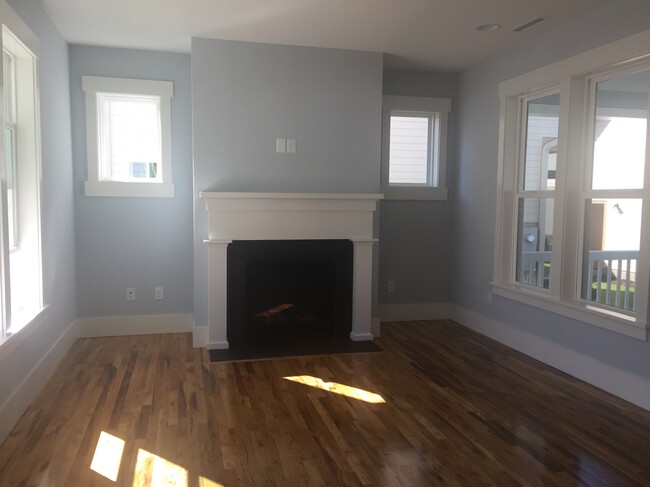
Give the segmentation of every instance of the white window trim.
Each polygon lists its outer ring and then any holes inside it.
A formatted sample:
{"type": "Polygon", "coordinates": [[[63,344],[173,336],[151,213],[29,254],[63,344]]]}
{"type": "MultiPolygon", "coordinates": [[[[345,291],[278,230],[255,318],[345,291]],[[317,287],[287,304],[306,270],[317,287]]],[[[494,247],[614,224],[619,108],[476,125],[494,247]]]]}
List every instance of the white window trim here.
{"type": "Polygon", "coordinates": [[[448,120],[448,115],[451,110],[451,99],[442,98],[384,95],[383,100],[381,186],[385,199],[408,200],[447,200],[448,192],[446,185],[447,148],[448,120]],[[433,149],[436,153],[431,155],[438,161],[438,173],[431,176],[436,182],[436,186],[424,185],[401,185],[389,184],[390,127],[390,119],[392,111],[400,111],[424,114],[436,114],[438,129],[434,134],[433,149]]]}
{"type": "MultiPolygon", "coordinates": [[[[565,232],[565,226],[578,220],[577,228],[582,228],[583,211],[569,218],[567,208],[582,208],[584,173],[583,164],[566,164],[570,160],[583,161],[589,148],[585,146],[588,124],[572,119],[570,133],[568,121],[571,113],[588,99],[586,75],[594,79],[599,71],[650,59],[650,29],[635,35],[572,57],[503,82],[499,85],[500,107],[500,135],[498,153],[497,193],[494,268],[494,277],[490,287],[494,294],[641,340],[648,340],[648,296],[639,295],[637,318],[590,305],[587,301],[578,297],[581,262],[582,237],[579,230],[565,232]],[[553,251],[553,259],[563,266],[560,285],[555,285],[553,292],[517,283],[514,278],[513,257],[516,251],[516,213],[513,205],[518,188],[518,177],[517,130],[512,130],[513,122],[518,126],[519,101],[527,95],[543,91],[554,87],[560,87],[560,111],[559,146],[557,160],[557,184],[555,191],[556,208],[564,208],[564,213],[555,212],[557,230],[553,238],[564,244],[553,251]],[[571,189],[567,188],[567,180],[571,181],[571,189]]],[[[644,225],[637,273],[643,279],[641,290],[649,293],[650,265],[650,225],[644,225]]],[[[643,215],[650,215],[650,171],[645,170],[643,215]]],[[[646,148],[646,158],[650,157],[650,138],[646,148]]]]}
{"type": "Polygon", "coordinates": [[[87,166],[88,176],[85,185],[85,196],[114,197],[174,197],[174,186],[172,176],[171,127],[171,98],[173,94],[173,83],[169,81],[162,81],[89,76],[82,76],[82,88],[86,95],[86,122],[87,166]],[[160,96],[161,137],[162,151],[161,169],[162,182],[103,181],[99,179],[98,142],[98,122],[97,93],[108,93],[132,95],[160,96]]]}
{"type": "MultiPolygon", "coordinates": [[[[40,116],[40,107],[38,73],[38,60],[40,49],[40,40],[5,2],[0,2],[0,18],[2,18],[2,36],[0,42],[0,47],[8,49],[15,55],[17,62],[14,66],[18,77],[25,78],[17,82],[22,88],[22,94],[17,92],[16,121],[17,132],[16,149],[19,153],[18,171],[25,173],[16,176],[18,181],[31,181],[31,185],[20,189],[21,197],[29,199],[29,204],[18,212],[22,220],[29,221],[31,237],[29,241],[28,249],[14,249],[14,254],[25,251],[30,252],[33,274],[29,275],[35,292],[25,307],[18,311],[12,309],[11,302],[10,251],[7,232],[2,231],[3,237],[0,241],[0,278],[2,282],[3,295],[1,311],[3,324],[0,342],[3,357],[9,353],[40,326],[36,325],[46,319],[45,310],[48,306],[43,304],[42,263],[41,218],[41,197],[42,187],[40,116]]],[[[6,186],[3,185],[0,201],[0,210],[3,214],[2,221],[7,222],[7,201],[6,186]]],[[[5,157],[4,137],[0,137],[0,157],[5,157]]],[[[1,115],[4,125],[4,109],[1,115]]]]}

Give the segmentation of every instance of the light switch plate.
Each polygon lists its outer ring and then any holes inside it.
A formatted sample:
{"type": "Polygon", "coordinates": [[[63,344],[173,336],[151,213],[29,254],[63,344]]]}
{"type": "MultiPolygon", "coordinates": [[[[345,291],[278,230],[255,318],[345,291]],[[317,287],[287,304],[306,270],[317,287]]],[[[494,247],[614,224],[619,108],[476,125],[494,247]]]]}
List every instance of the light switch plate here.
{"type": "Polygon", "coordinates": [[[276,153],[285,153],[286,151],[286,139],[282,138],[276,138],[276,153]]]}

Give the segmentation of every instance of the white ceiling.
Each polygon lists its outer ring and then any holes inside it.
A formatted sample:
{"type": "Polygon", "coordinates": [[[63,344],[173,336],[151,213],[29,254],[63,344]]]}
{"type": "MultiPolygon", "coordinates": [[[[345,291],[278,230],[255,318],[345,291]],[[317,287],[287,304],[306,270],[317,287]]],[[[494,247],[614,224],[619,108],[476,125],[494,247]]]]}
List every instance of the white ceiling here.
{"type": "Polygon", "coordinates": [[[460,70],[487,58],[502,49],[539,34],[572,18],[596,9],[612,0],[109,0],[41,0],[43,7],[68,43],[186,52],[190,51],[190,38],[194,36],[209,38],[385,52],[386,66],[447,71],[460,70]],[[523,33],[515,33],[510,30],[537,16],[546,17],[550,20],[523,33]],[[484,33],[475,31],[476,26],[493,22],[503,25],[501,31],[484,33]]]}

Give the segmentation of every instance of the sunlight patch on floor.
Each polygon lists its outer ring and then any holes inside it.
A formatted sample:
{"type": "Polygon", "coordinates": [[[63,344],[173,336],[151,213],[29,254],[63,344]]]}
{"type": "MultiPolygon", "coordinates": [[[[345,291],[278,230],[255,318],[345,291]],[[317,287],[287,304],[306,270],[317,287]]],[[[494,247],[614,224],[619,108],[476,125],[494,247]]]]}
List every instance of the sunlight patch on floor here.
{"type": "Polygon", "coordinates": [[[213,481],[202,476],[199,476],[198,481],[199,479],[199,487],[225,487],[224,485],[213,481]]]}
{"type": "Polygon", "coordinates": [[[316,377],[305,375],[293,376],[284,377],[284,379],[294,382],[303,384],[312,387],[370,403],[384,403],[386,402],[381,395],[360,389],[333,382],[325,382],[321,379],[316,377]]]}
{"type": "Polygon", "coordinates": [[[90,469],[114,482],[117,480],[123,452],[125,444],[124,440],[102,431],[100,435],[90,467],[90,469]]]}
{"type": "Polygon", "coordinates": [[[188,473],[186,469],[165,459],[143,449],[139,449],[138,452],[134,477],[133,487],[143,487],[147,486],[164,487],[188,487],[188,473]]]}
{"type": "MultiPolygon", "coordinates": [[[[188,487],[188,472],[185,468],[146,450],[139,448],[137,455],[132,487],[188,487]]],[[[100,434],[90,469],[116,483],[120,468],[125,445],[125,441],[102,430],[100,434]]],[[[198,476],[198,487],[224,487],[224,485],[202,476],[198,476]]]]}

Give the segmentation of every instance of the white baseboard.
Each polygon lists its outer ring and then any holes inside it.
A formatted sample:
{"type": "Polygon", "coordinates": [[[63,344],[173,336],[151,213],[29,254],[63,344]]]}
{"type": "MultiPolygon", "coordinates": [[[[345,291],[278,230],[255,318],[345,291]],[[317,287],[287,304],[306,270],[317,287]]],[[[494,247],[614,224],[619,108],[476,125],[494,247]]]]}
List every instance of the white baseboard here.
{"type": "Polygon", "coordinates": [[[410,321],[427,320],[444,319],[449,318],[450,312],[449,303],[415,303],[411,304],[379,305],[379,317],[381,322],[389,322],[410,321]]]}
{"type": "Polygon", "coordinates": [[[553,367],[645,409],[650,411],[650,381],[642,377],[620,369],[543,338],[530,334],[515,327],[459,306],[449,305],[450,318],[462,325],[508,346],[553,367]]]}
{"type": "MultiPolygon", "coordinates": [[[[0,408],[0,444],[5,440],[13,428],[49,378],[79,335],[78,334],[79,329],[77,320],[75,320],[51,347],[4,403],[0,408]]],[[[45,332],[46,323],[44,321],[42,331],[45,332]]]]}
{"type": "Polygon", "coordinates": [[[229,342],[227,341],[221,341],[211,342],[207,341],[206,348],[209,350],[222,350],[229,349],[229,342]]]}
{"type": "Polygon", "coordinates": [[[166,314],[164,315],[150,315],[116,316],[81,318],[78,319],[79,325],[79,337],[119,336],[148,334],[169,333],[192,332],[192,314],[166,314]]]}
{"type": "Polygon", "coordinates": [[[207,348],[208,341],[209,337],[209,328],[206,326],[202,326],[204,327],[193,325],[193,331],[192,329],[193,337],[193,348],[207,348]]]}

